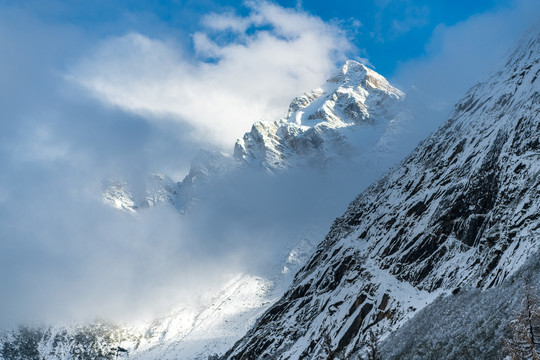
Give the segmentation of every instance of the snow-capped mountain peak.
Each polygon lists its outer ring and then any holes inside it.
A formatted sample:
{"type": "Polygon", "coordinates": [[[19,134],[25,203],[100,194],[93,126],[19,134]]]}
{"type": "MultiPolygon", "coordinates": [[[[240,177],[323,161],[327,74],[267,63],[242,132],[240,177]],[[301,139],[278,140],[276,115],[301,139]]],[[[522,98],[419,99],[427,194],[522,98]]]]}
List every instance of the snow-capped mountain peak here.
{"type": "Polygon", "coordinates": [[[396,130],[398,123],[408,120],[409,115],[403,109],[404,93],[390,85],[385,78],[357,61],[349,60],[321,87],[296,98],[290,104],[287,116],[276,121],[257,121],[247,133],[235,143],[233,156],[220,152],[202,150],[192,163],[190,171],[183,181],[176,184],[164,175],[159,182],[153,175],[146,180],[147,188],[143,195],[131,190],[128,183],[122,181],[108,182],[104,189],[106,202],[119,209],[134,213],[137,209],[162,203],[168,203],[183,213],[191,208],[199,196],[204,196],[204,188],[207,184],[233,174],[240,169],[273,173],[292,168],[307,168],[324,170],[336,163],[345,162],[351,166],[367,167],[362,161],[375,158],[382,153],[387,153],[385,137],[396,130]]]}
{"type": "Polygon", "coordinates": [[[347,60],[343,66],[331,78],[326,81],[329,83],[334,83],[343,86],[351,85],[352,86],[357,86],[361,83],[366,89],[370,88],[382,90],[390,93],[394,93],[399,96],[404,96],[404,94],[399,90],[391,86],[384,77],[363,64],[353,60],[347,60]]]}
{"type": "Polygon", "coordinates": [[[396,115],[381,113],[392,108],[395,102],[403,100],[405,93],[391,86],[384,77],[364,65],[353,60],[348,60],[327,82],[323,87],[314,90],[294,99],[290,105],[286,120],[301,126],[315,126],[322,123],[329,127],[342,127],[365,123],[373,125],[378,119],[385,120],[396,115]]]}
{"type": "Polygon", "coordinates": [[[373,148],[391,122],[397,122],[407,117],[402,108],[402,103],[405,96],[403,92],[391,86],[385,78],[374,71],[355,61],[349,60],[320,88],[311,91],[294,99],[291,103],[286,117],[274,122],[261,121],[254,124],[251,130],[235,143],[234,156],[242,163],[255,167],[260,167],[272,172],[276,170],[300,166],[322,168],[339,159],[350,159],[364,152],[376,152],[373,148]],[[352,130],[364,131],[370,135],[358,140],[352,130]],[[366,147],[359,150],[359,142],[366,147]]]}

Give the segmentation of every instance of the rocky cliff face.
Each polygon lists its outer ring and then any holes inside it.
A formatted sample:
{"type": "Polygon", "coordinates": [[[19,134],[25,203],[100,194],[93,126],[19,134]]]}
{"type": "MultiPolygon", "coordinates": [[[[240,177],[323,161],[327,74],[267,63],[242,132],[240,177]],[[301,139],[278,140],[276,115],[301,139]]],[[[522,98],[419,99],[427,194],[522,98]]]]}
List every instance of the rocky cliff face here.
{"type": "Polygon", "coordinates": [[[441,128],[421,145],[397,167],[357,197],[342,216],[335,221],[329,233],[312,258],[297,275],[291,289],[259,319],[255,327],[226,354],[226,359],[312,359],[318,356],[346,356],[361,348],[368,329],[378,328],[387,332],[399,326],[443,292],[458,292],[461,287],[473,286],[484,289],[496,286],[522,266],[528,257],[538,250],[540,233],[540,81],[540,31],[536,29],[528,34],[509,56],[507,62],[486,81],[473,87],[456,106],[454,112],[441,128]]]}

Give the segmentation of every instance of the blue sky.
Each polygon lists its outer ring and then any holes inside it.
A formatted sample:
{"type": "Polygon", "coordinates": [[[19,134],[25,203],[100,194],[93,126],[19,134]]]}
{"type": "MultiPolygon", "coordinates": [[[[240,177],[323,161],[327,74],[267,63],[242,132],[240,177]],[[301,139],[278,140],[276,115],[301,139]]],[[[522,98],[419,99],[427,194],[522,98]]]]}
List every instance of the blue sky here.
{"type": "MultiPolygon", "coordinates": [[[[456,1],[369,0],[365,1],[282,1],[275,1],[275,3],[287,8],[301,9],[328,22],[336,23],[343,28],[348,30],[350,39],[360,49],[360,55],[367,57],[380,73],[390,77],[399,64],[418,57],[425,53],[425,47],[437,26],[444,25],[451,26],[472,16],[492,11],[500,11],[514,6],[515,2],[502,0],[456,1]]],[[[243,1],[232,0],[224,1],[201,0],[195,1],[108,1],[98,0],[90,2],[80,1],[50,1],[4,1],[3,7],[7,9],[16,9],[47,24],[72,26],[85,33],[92,39],[118,35],[132,31],[140,32],[150,36],[161,37],[172,37],[189,49],[190,45],[190,35],[199,29],[202,16],[212,12],[235,12],[240,15],[246,15],[250,10],[243,1]]]]}
{"type": "MultiPolygon", "coordinates": [[[[135,223],[102,204],[101,185],[104,177],[118,177],[137,185],[148,173],[160,172],[180,181],[200,148],[217,149],[232,153],[234,142],[259,119],[274,120],[285,114],[292,98],[321,85],[348,58],[365,61],[407,94],[408,104],[417,114],[409,130],[411,145],[424,138],[447,117],[453,105],[474,82],[481,80],[528,27],[540,18],[540,3],[536,0],[478,1],[409,1],[405,0],[270,2],[210,1],[62,1],[48,0],[20,1],[0,0],[0,245],[0,278],[5,296],[0,297],[0,319],[14,319],[56,311],[68,316],[86,311],[92,316],[104,308],[134,310],[125,304],[136,298],[142,305],[169,298],[169,289],[204,283],[227,267],[236,268],[227,256],[235,256],[275,238],[282,229],[293,229],[313,214],[331,223],[332,217],[309,202],[293,210],[304,218],[293,218],[289,212],[276,212],[259,204],[258,210],[272,218],[269,224],[280,224],[279,229],[268,227],[254,244],[252,234],[263,220],[253,215],[251,227],[219,212],[200,215],[198,226],[183,223],[165,209],[145,213],[135,223]],[[208,251],[223,243],[235,250],[226,256],[208,251]],[[214,254],[192,261],[189,250],[214,254]],[[208,268],[207,278],[186,278],[177,274],[201,274],[208,268]],[[223,228],[207,229],[207,223],[221,223],[223,228]],[[244,226],[241,236],[234,231],[244,226]],[[103,304],[103,292],[110,295],[103,304]],[[160,234],[158,247],[154,234],[160,234]]],[[[298,181],[273,182],[273,189],[294,189],[308,197],[315,188],[300,188],[298,181]]],[[[352,195],[328,207],[335,218],[352,195]]],[[[252,203],[237,204],[242,211],[251,212],[252,203]]],[[[285,202],[290,194],[279,192],[285,202]]],[[[325,186],[311,180],[304,183],[325,186]]]]}
{"type": "MultiPolygon", "coordinates": [[[[254,42],[258,36],[266,32],[277,38],[282,35],[272,32],[280,20],[267,18],[264,24],[252,24],[240,33],[226,29],[212,29],[211,14],[234,17],[239,21],[253,21],[253,15],[259,14],[264,4],[271,4],[298,17],[310,18],[311,24],[285,36],[293,37],[317,32],[327,34],[331,28],[336,45],[325,44],[323,59],[308,51],[314,48],[297,49],[307,60],[309,56],[317,56],[324,65],[309,75],[313,81],[300,81],[284,93],[290,98],[323,82],[331,70],[348,58],[364,61],[407,93],[411,85],[434,97],[432,101],[446,104],[446,112],[465,90],[485,74],[518,37],[537,17],[539,5],[535,0],[431,1],[392,0],[340,1],[332,3],[324,1],[279,1],[275,2],[251,1],[106,1],[98,0],[90,2],[78,1],[5,1],[0,4],[5,31],[3,36],[9,45],[18,44],[13,50],[6,49],[15,62],[29,64],[29,52],[43,49],[39,56],[51,63],[39,65],[58,73],[69,73],[77,65],[93,57],[97,67],[96,53],[109,42],[135,33],[152,41],[165,43],[183,63],[197,64],[226,62],[222,55],[208,54],[197,50],[203,35],[210,40],[214,48],[225,48],[229,45],[247,45],[246,41],[254,42]],[[438,82],[444,82],[446,91],[442,94],[438,82]],[[461,66],[459,77],[455,73],[458,62],[461,66]]],[[[254,120],[246,118],[219,146],[224,147],[254,120]]],[[[269,120],[280,116],[270,111],[253,111],[248,115],[269,120]]],[[[288,98],[272,104],[274,108],[287,106],[288,98]]],[[[283,23],[299,21],[292,16],[283,23]]],[[[280,89],[270,88],[268,96],[280,89]]]]}

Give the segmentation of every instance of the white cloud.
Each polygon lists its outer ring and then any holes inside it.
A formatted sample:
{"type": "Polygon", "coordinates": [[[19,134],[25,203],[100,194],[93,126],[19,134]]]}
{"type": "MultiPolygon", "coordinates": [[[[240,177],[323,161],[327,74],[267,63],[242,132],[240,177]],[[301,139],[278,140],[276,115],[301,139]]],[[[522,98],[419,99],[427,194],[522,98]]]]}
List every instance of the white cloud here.
{"type": "Polygon", "coordinates": [[[393,82],[407,91],[407,86],[413,86],[423,94],[424,101],[438,107],[442,107],[448,110],[464,94],[466,90],[476,82],[485,79],[491,69],[503,58],[505,53],[513,47],[524,31],[538,21],[540,13],[540,3],[535,0],[517,0],[506,6],[484,13],[473,16],[452,26],[441,24],[434,30],[431,40],[426,46],[425,55],[419,58],[406,62],[397,69],[393,82]]]}
{"type": "Polygon", "coordinates": [[[287,9],[268,2],[249,2],[250,14],[244,17],[229,13],[208,15],[204,18],[205,30],[192,35],[197,56],[195,60],[175,47],[173,43],[135,33],[107,40],[90,56],[71,69],[70,77],[85,87],[104,102],[143,116],[152,121],[171,121],[187,124],[192,128],[192,136],[199,141],[220,146],[227,150],[231,149],[234,140],[248,130],[253,122],[261,119],[274,120],[284,115],[290,100],[307,90],[321,85],[334,69],[337,61],[345,59],[344,53],[354,49],[343,32],[338,28],[300,10],[287,9]],[[222,41],[223,31],[229,31],[230,39],[222,41]]]}
{"type": "Polygon", "coordinates": [[[408,6],[405,10],[405,17],[402,19],[397,19],[392,22],[392,29],[395,35],[409,32],[411,29],[424,26],[429,23],[429,17],[430,13],[429,9],[425,6],[419,7],[408,6]]]}
{"type": "Polygon", "coordinates": [[[246,18],[240,17],[233,13],[229,12],[218,14],[214,13],[206,15],[203,19],[203,24],[210,29],[214,30],[219,31],[231,30],[238,33],[244,33],[247,29],[252,23],[250,18],[246,18]]]}
{"type": "Polygon", "coordinates": [[[232,147],[234,138],[243,134],[259,117],[274,118],[284,113],[291,98],[323,82],[344,48],[351,48],[340,30],[302,12],[258,2],[248,16],[231,18],[245,23],[243,32],[206,28],[193,36],[198,54],[186,53],[174,42],[133,33],[109,39],[88,50],[97,41],[84,30],[24,20],[33,14],[0,13],[0,44],[6,55],[0,58],[0,72],[2,76],[0,136],[0,215],[0,277],[4,289],[0,302],[0,328],[28,320],[78,320],[97,316],[122,320],[168,310],[171,304],[192,301],[203,291],[219,284],[228,273],[257,268],[269,260],[308,222],[327,227],[355,192],[359,181],[350,182],[355,191],[342,196],[312,195],[316,189],[331,185],[314,181],[313,176],[269,179],[262,175],[248,180],[240,176],[214,189],[216,196],[197,215],[180,217],[174,210],[164,207],[144,212],[135,221],[101,204],[101,179],[118,175],[137,188],[148,171],[170,172],[183,170],[198,145],[190,142],[190,131],[200,139],[232,147]],[[79,59],[68,75],[85,87],[57,75],[74,59],[79,59]],[[88,89],[110,106],[98,106],[86,96],[88,89]],[[150,124],[131,113],[147,116],[150,124]],[[293,204],[276,212],[287,201],[293,204]]]}

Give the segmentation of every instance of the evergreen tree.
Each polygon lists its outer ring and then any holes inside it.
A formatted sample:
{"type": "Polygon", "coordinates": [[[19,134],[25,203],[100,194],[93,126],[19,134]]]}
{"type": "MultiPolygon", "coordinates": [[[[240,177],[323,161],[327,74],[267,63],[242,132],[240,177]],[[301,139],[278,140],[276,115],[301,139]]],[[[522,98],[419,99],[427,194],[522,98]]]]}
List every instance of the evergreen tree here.
{"type": "Polygon", "coordinates": [[[332,349],[332,340],[329,334],[328,328],[325,328],[324,334],[323,334],[321,347],[322,349],[322,355],[323,359],[328,360],[333,360],[334,358],[334,352],[332,349]]]}
{"type": "MultiPolygon", "coordinates": [[[[379,334],[374,332],[370,329],[366,343],[367,351],[365,360],[382,360],[382,355],[380,354],[379,345],[379,334]]],[[[364,358],[360,356],[359,360],[364,360],[364,358]]]]}
{"type": "Polygon", "coordinates": [[[512,331],[512,338],[504,340],[505,349],[512,360],[540,360],[540,300],[531,292],[533,291],[528,285],[525,290],[525,296],[522,302],[520,310],[515,319],[509,324],[512,331]]]}

